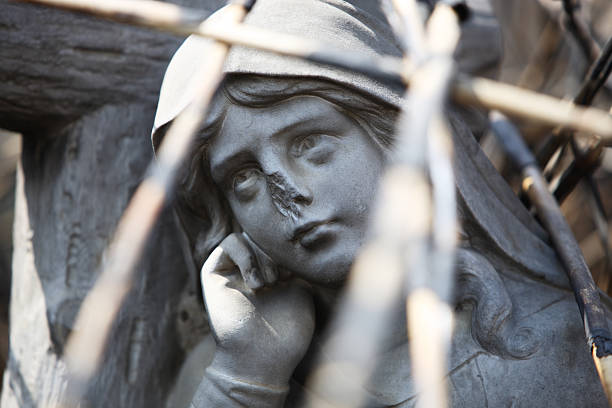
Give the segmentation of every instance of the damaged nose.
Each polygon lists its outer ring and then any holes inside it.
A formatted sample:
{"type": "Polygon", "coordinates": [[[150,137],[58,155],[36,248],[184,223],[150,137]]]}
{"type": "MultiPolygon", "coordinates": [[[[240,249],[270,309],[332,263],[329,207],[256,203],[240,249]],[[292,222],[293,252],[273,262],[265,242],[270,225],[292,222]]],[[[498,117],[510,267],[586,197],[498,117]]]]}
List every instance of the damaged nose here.
{"type": "Polygon", "coordinates": [[[298,188],[295,183],[289,181],[286,177],[279,173],[272,173],[266,176],[268,187],[274,204],[276,208],[281,214],[296,221],[301,216],[301,207],[312,204],[312,194],[306,187],[298,188]]]}

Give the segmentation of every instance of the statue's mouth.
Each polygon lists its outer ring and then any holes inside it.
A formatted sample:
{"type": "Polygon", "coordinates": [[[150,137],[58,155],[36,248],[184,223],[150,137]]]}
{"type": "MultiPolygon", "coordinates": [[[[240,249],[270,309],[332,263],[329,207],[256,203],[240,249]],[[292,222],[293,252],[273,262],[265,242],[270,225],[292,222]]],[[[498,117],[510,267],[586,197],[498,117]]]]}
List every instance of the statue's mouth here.
{"type": "Polygon", "coordinates": [[[313,249],[323,243],[328,241],[333,237],[335,220],[333,219],[327,219],[329,220],[315,221],[310,221],[302,224],[293,231],[291,242],[298,243],[305,248],[309,249],[313,249]]]}

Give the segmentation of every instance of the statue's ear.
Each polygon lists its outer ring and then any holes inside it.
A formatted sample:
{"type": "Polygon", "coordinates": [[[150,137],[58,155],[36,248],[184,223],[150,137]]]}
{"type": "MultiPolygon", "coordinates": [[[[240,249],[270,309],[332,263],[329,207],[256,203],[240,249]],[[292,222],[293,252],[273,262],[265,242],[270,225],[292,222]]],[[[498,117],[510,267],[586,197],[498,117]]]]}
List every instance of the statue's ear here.
{"type": "Polygon", "coordinates": [[[540,280],[544,280],[559,286],[568,287],[568,280],[549,242],[548,235],[531,215],[485,155],[471,133],[467,125],[451,112],[449,117],[453,132],[455,153],[454,164],[461,220],[470,240],[470,245],[481,253],[494,252],[498,255],[514,261],[521,270],[540,280]]]}

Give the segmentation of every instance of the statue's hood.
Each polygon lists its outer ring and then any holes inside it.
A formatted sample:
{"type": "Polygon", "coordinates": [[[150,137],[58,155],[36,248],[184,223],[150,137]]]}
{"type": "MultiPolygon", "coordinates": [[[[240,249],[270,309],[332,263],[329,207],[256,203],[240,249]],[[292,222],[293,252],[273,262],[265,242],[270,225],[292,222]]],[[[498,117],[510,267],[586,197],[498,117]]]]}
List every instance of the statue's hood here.
{"type": "MultiPolygon", "coordinates": [[[[388,55],[401,58],[402,52],[384,15],[378,6],[379,2],[371,0],[258,0],[246,17],[245,24],[281,33],[319,41],[339,49],[372,57],[388,55]]],[[[245,47],[232,47],[224,67],[226,73],[252,74],[276,76],[298,76],[327,79],[359,90],[399,107],[404,89],[386,86],[366,76],[324,65],[282,56],[245,47]]],[[[199,65],[206,62],[206,48],[211,40],[190,35],[177,51],[170,62],[163,81],[153,132],[176,117],[192,100],[194,87],[188,83],[199,65]]],[[[217,15],[212,15],[212,22],[217,15]]]]}

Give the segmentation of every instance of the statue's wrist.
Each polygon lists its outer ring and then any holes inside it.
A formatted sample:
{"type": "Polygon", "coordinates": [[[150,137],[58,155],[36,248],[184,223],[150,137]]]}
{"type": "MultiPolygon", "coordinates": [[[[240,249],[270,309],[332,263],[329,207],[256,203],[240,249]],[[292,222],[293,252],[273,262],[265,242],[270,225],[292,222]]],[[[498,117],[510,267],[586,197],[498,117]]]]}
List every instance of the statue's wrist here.
{"type": "Polygon", "coordinates": [[[209,382],[227,398],[239,403],[242,406],[247,406],[255,408],[274,408],[282,406],[289,392],[289,386],[279,387],[275,387],[268,384],[261,384],[234,378],[216,370],[209,366],[206,371],[206,376],[209,382]]]}
{"type": "Polygon", "coordinates": [[[214,372],[242,382],[258,384],[262,386],[268,386],[274,389],[283,389],[288,387],[289,381],[295,367],[283,367],[283,364],[277,362],[255,361],[243,355],[236,355],[225,351],[221,349],[217,349],[214,357],[208,369],[214,372]]]}

